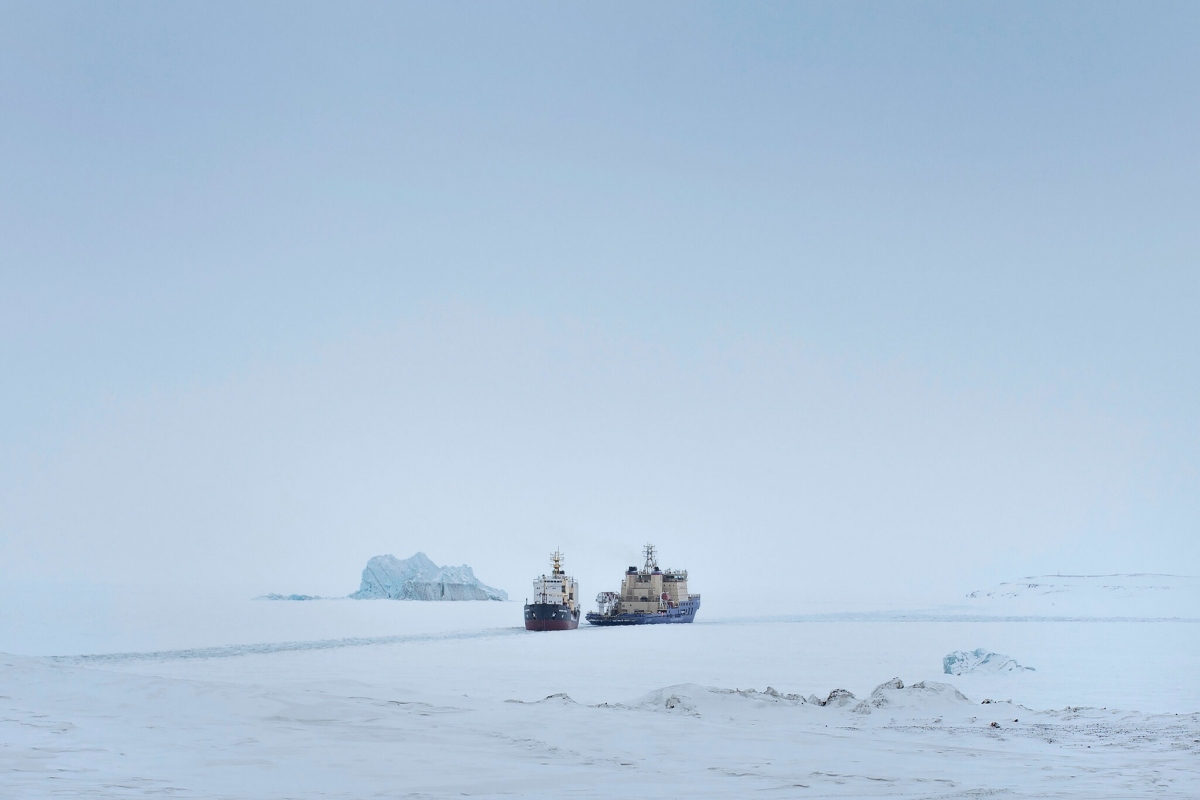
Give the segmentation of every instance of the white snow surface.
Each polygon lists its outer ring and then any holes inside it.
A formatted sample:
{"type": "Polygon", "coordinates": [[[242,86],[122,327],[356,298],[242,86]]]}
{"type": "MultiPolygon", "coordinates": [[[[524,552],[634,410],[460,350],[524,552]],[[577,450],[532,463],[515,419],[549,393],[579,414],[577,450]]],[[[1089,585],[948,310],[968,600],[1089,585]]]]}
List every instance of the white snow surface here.
{"type": "MultiPolygon", "coordinates": [[[[523,631],[520,603],[258,603],[248,600],[227,612],[233,644],[214,646],[214,627],[165,630],[143,650],[111,652],[137,638],[122,635],[82,656],[67,632],[53,644],[59,656],[0,655],[0,797],[368,798],[373,797],[982,797],[1200,797],[1200,630],[1195,622],[873,619],[707,619],[688,625],[534,633],[523,631]],[[940,655],[963,640],[984,640],[1036,662],[1039,671],[943,676],[940,655]]],[[[22,640],[0,627],[0,651],[22,640]]],[[[160,604],[152,613],[195,621],[160,604]]]]}
{"type": "Polygon", "coordinates": [[[372,557],[363,570],[360,589],[349,597],[356,599],[390,599],[436,601],[507,600],[509,595],[505,591],[485,585],[476,578],[470,566],[438,566],[422,552],[406,559],[399,559],[390,554],[372,557]]]}

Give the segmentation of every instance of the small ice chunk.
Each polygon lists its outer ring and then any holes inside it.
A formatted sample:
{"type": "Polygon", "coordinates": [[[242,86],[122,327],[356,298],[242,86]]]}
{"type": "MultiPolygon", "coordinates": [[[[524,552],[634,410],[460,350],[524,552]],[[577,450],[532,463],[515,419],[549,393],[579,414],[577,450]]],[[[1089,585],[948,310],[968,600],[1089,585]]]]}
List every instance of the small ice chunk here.
{"type": "Polygon", "coordinates": [[[961,675],[980,672],[1008,672],[1031,671],[1035,668],[1022,666],[1012,657],[987,651],[982,648],[978,648],[972,651],[955,651],[943,657],[943,665],[944,673],[948,675],[961,675]]]}

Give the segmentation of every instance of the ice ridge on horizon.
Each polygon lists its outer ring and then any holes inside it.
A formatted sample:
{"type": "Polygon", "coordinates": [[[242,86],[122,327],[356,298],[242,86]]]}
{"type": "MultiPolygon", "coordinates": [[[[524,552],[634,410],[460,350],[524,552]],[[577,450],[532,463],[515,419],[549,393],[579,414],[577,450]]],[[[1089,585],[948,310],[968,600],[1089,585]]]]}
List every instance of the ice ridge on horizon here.
{"type": "Polygon", "coordinates": [[[1123,574],[1074,574],[1038,575],[1002,582],[988,589],[978,589],[967,594],[965,600],[976,608],[1013,613],[1074,615],[1096,617],[1135,617],[1194,618],[1200,615],[1200,577],[1149,573],[1123,574]]]}

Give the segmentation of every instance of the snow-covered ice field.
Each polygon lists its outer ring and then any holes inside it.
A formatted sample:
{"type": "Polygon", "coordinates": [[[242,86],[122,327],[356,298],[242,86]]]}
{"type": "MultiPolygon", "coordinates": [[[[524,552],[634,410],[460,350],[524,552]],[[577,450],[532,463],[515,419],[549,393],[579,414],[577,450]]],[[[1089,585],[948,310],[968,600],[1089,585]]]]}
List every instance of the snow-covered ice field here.
{"type": "Polygon", "coordinates": [[[528,634],[520,626],[521,603],[422,603],[389,601],[239,602],[161,604],[141,627],[112,625],[112,608],[88,627],[41,635],[7,617],[2,650],[38,654],[0,656],[0,795],[7,798],[164,796],[207,798],[528,797],[1106,797],[1200,797],[1200,623],[1193,621],[1082,621],[855,615],[733,620],[705,614],[693,625],[528,634]],[[944,654],[978,647],[1008,654],[1037,671],[953,676],[941,674],[944,654]],[[856,698],[823,706],[802,698],[827,699],[833,689],[846,689],[856,698]],[[875,688],[898,676],[905,688],[875,688]]]}

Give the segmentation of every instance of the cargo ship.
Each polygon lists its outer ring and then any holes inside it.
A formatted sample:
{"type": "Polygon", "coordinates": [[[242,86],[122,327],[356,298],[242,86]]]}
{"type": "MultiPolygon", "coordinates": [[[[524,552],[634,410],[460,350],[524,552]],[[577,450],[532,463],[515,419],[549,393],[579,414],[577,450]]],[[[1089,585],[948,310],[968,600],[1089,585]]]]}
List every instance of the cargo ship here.
{"type": "Polygon", "coordinates": [[[533,601],[525,604],[524,608],[525,628],[532,631],[573,630],[578,627],[580,616],[578,585],[574,578],[568,576],[562,568],[563,554],[557,550],[551,555],[552,569],[550,576],[543,574],[533,582],[533,601]]]}
{"type": "Polygon", "coordinates": [[[662,569],[658,566],[655,546],[648,544],[644,547],[645,563],[641,571],[635,566],[628,566],[620,592],[602,592],[597,596],[598,610],[587,614],[586,619],[590,624],[603,626],[693,622],[702,598],[699,594],[689,594],[687,584],[688,574],[686,570],[662,569]]]}

